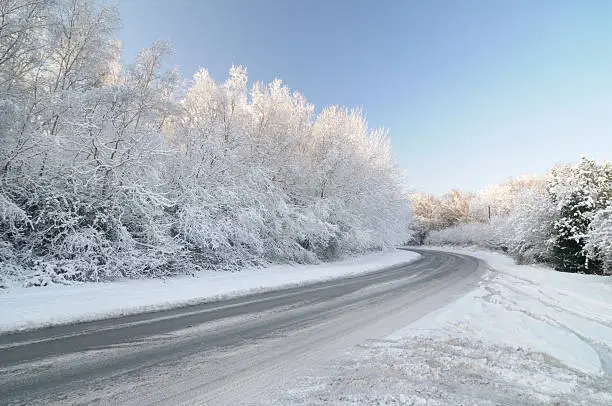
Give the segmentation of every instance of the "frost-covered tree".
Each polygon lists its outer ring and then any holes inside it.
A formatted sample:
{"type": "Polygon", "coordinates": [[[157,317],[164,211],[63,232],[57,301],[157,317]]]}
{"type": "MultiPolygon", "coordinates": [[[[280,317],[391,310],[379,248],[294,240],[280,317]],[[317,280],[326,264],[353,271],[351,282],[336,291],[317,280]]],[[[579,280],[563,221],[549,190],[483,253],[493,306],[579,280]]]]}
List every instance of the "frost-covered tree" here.
{"type": "Polygon", "coordinates": [[[425,233],[451,227],[461,223],[471,222],[472,218],[470,211],[471,203],[475,197],[471,194],[456,190],[452,190],[439,197],[418,193],[411,194],[409,198],[414,212],[416,223],[416,227],[425,233]]]}
{"type": "Polygon", "coordinates": [[[430,231],[439,229],[435,212],[437,204],[437,198],[432,195],[420,193],[412,193],[407,196],[414,214],[412,227],[415,231],[414,238],[414,242],[420,245],[424,243],[430,231]]]}
{"type": "Polygon", "coordinates": [[[556,210],[545,189],[536,183],[524,189],[516,189],[512,198],[513,204],[504,215],[493,215],[490,221],[479,221],[461,224],[433,232],[429,235],[428,242],[434,244],[444,244],[468,246],[473,245],[507,252],[515,257],[521,262],[547,262],[551,260],[551,248],[550,241],[556,210]]]}
{"type": "Polygon", "coordinates": [[[161,42],[141,51],[134,62],[125,66],[121,59],[121,45],[114,36],[119,23],[117,8],[90,0],[7,0],[0,3],[0,243],[1,278],[20,278],[27,284],[167,275],[192,272],[203,268],[230,269],[269,262],[312,262],[396,244],[408,238],[411,213],[403,195],[403,181],[391,155],[388,133],[368,127],[362,112],[334,106],[315,114],[314,106],[279,80],[249,86],[245,67],[232,66],[226,81],[219,84],[203,69],[185,83],[175,70],[163,70],[163,61],[171,49],[161,42]]]}
{"type": "Polygon", "coordinates": [[[559,217],[555,206],[541,183],[533,183],[528,187],[517,192],[513,200],[514,204],[506,216],[496,217],[490,224],[495,228],[499,243],[521,262],[550,262],[552,258],[552,245],[551,238],[553,234],[554,221],[559,217]]]}
{"type": "Polygon", "coordinates": [[[601,262],[601,271],[608,275],[612,274],[612,205],[609,206],[597,212],[594,216],[589,226],[588,237],[584,248],[589,258],[593,258],[601,262]]]}
{"type": "Polygon", "coordinates": [[[507,216],[514,208],[520,199],[520,197],[525,190],[530,190],[541,185],[543,181],[536,177],[523,176],[516,179],[511,179],[498,185],[492,185],[476,193],[470,202],[470,217],[477,221],[487,222],[494,217],[507,216]]]}
{"type": "Polygon", "coordinates": [[[583,157],[578,164],[573,166],[560,166],[552,170],[548,188],[551,197],[559,212],[559,216],[554,225],[553,247],[554,255],[554,262],[558,269],[571,272],[598,272],[600,265],[597,257],[588,257],[585,247],[587,241],[589,226],[595,214],[606,207],[612,199],[612,168],[610,164],[599,165],[594,161],[583,157]]]}
{"type": "Polygon", "coordinates": [[[231,252],[241,248],[246,262],[263,258],[274,260],[285,257],[300,261],[332,257],[344,252],[358,251],[376,246],[388,245],[406,238],[409,212],[400,196],[400,178],[392,160],[386,134],[368,129],[360,113],[338,108],[326,109],[315,119],[313,115],[314,108],[299,93],[293,93],[278,80],[266,85],[258,83],[251,88],[249,101],[246,96],[246,69],[233,67],[226,84],[218,85],[205,70],[197,73],[183,103],[186,113],[177,125],[175,141],[182,157],[177,163],[181,176],[177,183],[190,185],[180,206],[181,221],[177,228],[193,244],[211,255],[231,256],[231,252]],[[241,228],[241,232],[212,233],[205,228],[193,226],[206,222],[189,220],[194,216],[203,219],[212,213],[196,203],[225,195],[234,188],[236,197],[229,206],[250,212],[236,218],[240,211],[220,211],[205,223],[228,223],[241,228]],[[277,201],[266,205],[253,205],[253,199],[258,202],[277,201]],[[284,207],[281,211],[273,210],[281,202],[284,207]],[[345,159],[331,161],[340,155],[345,159]],[[213,243],[211,235],[219,236],[213,243]]]}
{"type": "MultiPolygon", "coordinates": [[[[576,165],[560,165],[554,168],[543,178],[522,178],[517,181],[510,181],[498,186],[492,186],[477,194],[471,202],[471,214],[477,223],[455,226],[431,233],[428,242],[438,244],[476,245],[494,249],[501,249],[511,254],[521,262],[544,262],[553,264],[557,269],[569,272],[610,273],[610,248],[612,244],[609,216],[612,199],[612,166],[608,163],[600,164],[584,157],[576,165]],[[488,220],[488,207],[498,207],[492,211],[492,218],[488,220]]],[[[414,209],[417,217],[422,207],[417,204],[414,209]]]]}

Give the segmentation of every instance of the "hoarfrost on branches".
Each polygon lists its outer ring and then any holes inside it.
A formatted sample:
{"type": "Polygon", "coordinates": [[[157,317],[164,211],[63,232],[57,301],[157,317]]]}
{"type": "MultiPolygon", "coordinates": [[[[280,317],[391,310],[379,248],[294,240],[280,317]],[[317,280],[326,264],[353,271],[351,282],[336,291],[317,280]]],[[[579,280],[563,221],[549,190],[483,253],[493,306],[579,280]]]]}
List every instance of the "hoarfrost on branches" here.
{"type": "Polygon", "coordinates": [[[542,178],[525,178],[488,188],[473,196],[469,196],[470,214],[459,218],[447,217],[442,200],[432,197],[412,196],[416,218],[428,233],[428,241],[433,244],[473,245],[506,251],[522,262],[543,262],[553,264],[559,271],[612,274],[612,224],[611,220],[612,194],[612,165],[608,163],[599,164],[585,157],[573,165],[558,165],[542,178]],[[438,227],[442,223],[446,227],[438,227]]]}
{"type": "Polygon", "coordinates": [[[117,8],[86,0],[8,0],[0,3],[0,126],[0,255],[2,279],[34,286],[77,281],[99,281],[128,277],[152,277],[195,272],[204,269],[236,270],[244,266],[272,262],[316,262],[396,244],[408,239],[411,215],[403,193],[403,180],[391,156],[387,132],[369,128],[361,111],[333,105],[315,115],[315,108],[301,94],[292,91],[279,80],[249,86],[246,67],[232,66],[226,81],[219,84],[203,69],[190,80],[183,80],[176,70],[164,71],[163,59],[173,51],[166,43],[155,43],[140,52],[132,65],[121,62],[121,45],[114,36],[120,23],[117,8]]]}

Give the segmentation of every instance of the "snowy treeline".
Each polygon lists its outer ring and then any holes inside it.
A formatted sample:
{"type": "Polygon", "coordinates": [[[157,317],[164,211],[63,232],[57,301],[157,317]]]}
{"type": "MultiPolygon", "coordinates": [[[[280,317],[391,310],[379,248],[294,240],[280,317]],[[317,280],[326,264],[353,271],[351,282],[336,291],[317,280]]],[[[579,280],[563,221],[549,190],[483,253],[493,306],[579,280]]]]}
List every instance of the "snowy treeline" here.
{"type": "MultiPolygon", "coordinates": [[[[436,210],[426,205],[427,199],[421,195],[414,196],[415,217],[423,229],[429,231],[427,242],[433,244],[474,245],[507,251],[523,262],[544,262],[552,264],[561,271],[612,274],[612,165],[608,163],[599,164],[583,157],[576,165],[558,165],[542,178],[534,179],[525,178],[491,187],[474,195],[462,195],[462,207],[469,207],[462,217],[454,217],[447,227],[427,227],[431,224],[438,224],[442,222],[435,214],[445,210],[436,210]]],[[[429,198],[434,204],[441,199],[429,198]]]]}
{"type": "Polygon", "coordinates": [[[141,52],[134,63],[125,67],[121,60],[121,46],[114,36],[120,21],[116,8],[84,0],[3,0],[0,5],[0,277],[36,285],[74,280],[106,280],[121,277],[155,276],[193,272],[203,268],[230,269],[268,262],[314,262],[405,241],[411,217],[402,190],[403,181],[391,155],[387,132],[369,129],[361,111],[332,106],[317,113],[301,94],[290,91],[280,80],[248,86],[246,68],[232,67],[225,83],[216,83],[204,69],[185,82],[176,71],[163,71],[163,59],[171,50],[160,42],[141,52]]]}

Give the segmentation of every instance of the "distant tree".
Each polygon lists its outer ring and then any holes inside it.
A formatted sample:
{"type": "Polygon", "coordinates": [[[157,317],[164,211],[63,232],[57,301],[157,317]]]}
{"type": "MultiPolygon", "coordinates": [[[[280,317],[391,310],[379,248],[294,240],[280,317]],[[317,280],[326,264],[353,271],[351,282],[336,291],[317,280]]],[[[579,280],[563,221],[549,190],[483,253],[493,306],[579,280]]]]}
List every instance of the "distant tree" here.
{"type": "MultiPolygon", "coordinates": [[[[427,242],[439,244],[477,245],[506,251],[522,262],[550,262],[559,270],[570,272],[610,273],[610,252],[612,244],[609,215],[612,204],[612,166],[608,163],[600,164],[583,157],[578,164],[572,165],[560,165],[554,168],[543,178],[521,178],[490,187],[476,194],[470,201],[470,221],[481,223],[456,224],[438,231],[431,231],[427,242]]],[[[412,198],[417,222],[425,215],[430,218],[435,218],[436,199],[412,198]]]]}
{"type": "Polygon", "coordinates": [[[487,222],[493,217],[500,217],[507,216],[516,206],[519,202],[524,192],[541,186],[544,182],[541,178],[524,176],[517,179],[511,179],[500,184],[490,186],[476,193],[470,203],[470,217],[476,221],[487,222]]]}
{"type": "Polygon", "coordinates": [[[439,230],[463,223],[469,222],[472,218],[470,212],[470,204],[474,197],[473,195],[456,190],[453,190],[439,197],[431,195],[416,193],[409,195],[416,222],[415,227],[425,232],[433,230],[439,230]]]}

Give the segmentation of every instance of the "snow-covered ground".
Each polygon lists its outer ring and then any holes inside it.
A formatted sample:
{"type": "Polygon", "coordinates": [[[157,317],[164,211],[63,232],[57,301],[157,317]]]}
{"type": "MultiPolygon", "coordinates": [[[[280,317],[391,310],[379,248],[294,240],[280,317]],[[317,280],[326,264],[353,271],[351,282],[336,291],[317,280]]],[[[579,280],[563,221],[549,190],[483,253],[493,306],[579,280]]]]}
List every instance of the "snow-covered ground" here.
{"type": "Polygon", "coordinates": [[[327,375],[307,379],[283,400],[282,404],[396,404],[457,405],[509,404],[516,405],[543,404],[612,405],[612,279],[606,277],[559,273],[544,267],[515,265],[512,259],[500,254],[475,250],[461,250],[444,248],[444,250],[470,254],[487,262],[491,269],[478,288],[457,301],[411,324],[384,340],[373,342],[349,354],[343,361],[329,367],[327,375]]]}
{"type": "Polygon", "coordinates": [[[8,290],[0,290],[0,332],[33,328],[51,325],[84,321],[170,308],[179,306],[224,299],[241,295],[337,278],[353,274],[375,271],[398,264],[412,262],[420,256],[416,253],[400,250],[389,250],[335,262],[316,265],[279,265],[257,269],[249,269],[239,272],[206,272],[193,277],[180,277],[165,279],[134,280],[106,283],[86,283],[68,286],[57,285],[40,288],[15,288],[8,290]]]}

